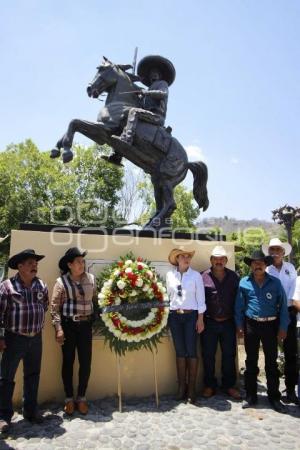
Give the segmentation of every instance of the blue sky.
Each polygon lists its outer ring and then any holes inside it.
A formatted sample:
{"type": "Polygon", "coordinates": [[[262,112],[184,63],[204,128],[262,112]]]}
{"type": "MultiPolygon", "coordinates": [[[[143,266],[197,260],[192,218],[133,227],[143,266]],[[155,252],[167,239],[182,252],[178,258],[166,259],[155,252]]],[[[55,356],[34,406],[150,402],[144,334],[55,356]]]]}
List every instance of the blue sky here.
{"type": "MultiPolygon", "coordinates": [[[[138,59],[148,54],[160,54],[172,60],[177,72],[176,80],[170,89],[167,121],[173,128],[173,133],[187,149],[190,160],[205,159],[209,169],[209,192],[211,207],[202,217],[227,216],[246,219],[254,218],[271,219],[271,210],[286,203],[299,206],[300,142],[300,2],[296,0],[219,0],[153,1],[51,0],[1,1],[0,28],[0,51],[1,59],[0,82],[0,150],[5,149],[6,145],[31,138],[41,150],[50,150],[63,133],[72,117],[95,120],[102,103],[87,97],[86,87],[93,77],[103,54],[117,63],[131,63],[135,46],[139,48],[138,59]]],[[[88,144],[88,140],[76,134],[76,142],[88,144]]],[[[190,184],[190,176],[185,183],[190,184]]]]}

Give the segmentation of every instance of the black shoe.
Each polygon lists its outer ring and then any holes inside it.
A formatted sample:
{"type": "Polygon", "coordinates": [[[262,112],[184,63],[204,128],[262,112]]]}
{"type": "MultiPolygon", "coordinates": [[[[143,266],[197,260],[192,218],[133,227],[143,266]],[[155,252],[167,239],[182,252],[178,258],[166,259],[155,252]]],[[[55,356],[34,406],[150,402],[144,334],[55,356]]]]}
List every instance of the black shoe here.
{"type": "Polygon", "coordinates": [[[9,423],[5,420],[1,419],[0,422],[0,432],[3,433],[9,432],[8,431],[10,427],[10,423],[9,423]]]}
{"type": "Polygon", "coordinates": [[[299,405],[299,400],[294,391],[287,391],[286,395],[286,399],[285,402],[288,403],[293,403],[297,405],[299,405]]]}
{"type": "Polygon", "coordinates": [[[283,414],[287,412],[286,406],[282,404],[280,400],[273,400],[269,399],[270,404],[275,411],[279,413],[283,413],[283,414]]]}
{"type": "Polygon", "coordinates": [[[242,408],[244,409],[251,408],[256,405],[258,401],[256,396],[247,396],[242,402],[242,408]]]}
{"type": "Polygon", "coordinates": [[[122,162],[121,164],[122,158],[123,157],[115,154],[113,154],[110,156],[102,155],[101,158],[105,160],[110,163],[111,163],[120,167],[124,167],[123,166],[122,162]]]}
{"type": "Polygon", "coordinates": [[[23,413],[23,415],[24,419],[28,420],[30,423],[35,424],[42,424],[44,421],[44,419],[42,415],[38,412],[37,412],[32,415],[27,415],[29,414],[23,413]]]}

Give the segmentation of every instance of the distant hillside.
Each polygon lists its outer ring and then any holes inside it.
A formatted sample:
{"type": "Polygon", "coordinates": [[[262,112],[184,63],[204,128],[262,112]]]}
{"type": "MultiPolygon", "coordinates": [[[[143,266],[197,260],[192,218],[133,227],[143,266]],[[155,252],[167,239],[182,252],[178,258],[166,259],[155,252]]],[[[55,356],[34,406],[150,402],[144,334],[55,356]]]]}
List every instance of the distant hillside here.
{"type": "Polygon", "coordinates": [[[276,223],[257,219],[246,220],[242,220],[233,218],[229,218],[226,216],[221,218],[216,217],[206,218],[198,222],[196,225],[199,232],[206,232],[210,230],[216,230],[216,228],[223,234],[227,234],[232,232],[236,232],[244,230],[248,228],[261,227],[272,236],[278,235],[282,231],[282,227],[276,223]]]}

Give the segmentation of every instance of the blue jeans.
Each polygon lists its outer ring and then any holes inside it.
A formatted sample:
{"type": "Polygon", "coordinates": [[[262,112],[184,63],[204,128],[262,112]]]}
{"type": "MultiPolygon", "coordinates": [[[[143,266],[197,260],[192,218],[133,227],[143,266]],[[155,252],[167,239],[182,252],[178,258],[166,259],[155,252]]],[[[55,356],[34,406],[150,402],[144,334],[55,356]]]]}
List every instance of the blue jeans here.
{"type": "Polygon", "coordinates": [[[202,351],[204,371],[204,385],[214,389],[217,387],[217,380],[215,376],[215,359],[218,343],[220,343],[222,355],[222,386],[224,389],[228,389],[234,386],[236,382],[236,368],[235,364],[236,350],[236,332],[235,325],[233,320],[227,320],[219,322],[209,318],[205,318],[205,328],[202,334],[202,351]]]}
{"type": "Polygon", "coordinates": [[[176,357],[191,358],[197,358],[197,339],[196,324],[198,316],[198,311],[196,310],[189,313],[181,314],[174,312],[170,311],[168,322],[171,332],[175,348],[176,353],[176,357]]]}
{"type": "Polygon", "coordinates": [[[0,419],[10,422],[13,415],[12,400],[15,383],[14,380],[17,369],[21,360],[23,360],[23,378],[24,382],[23,389],[23,413],[28,417],[32,416],[36,413],[38,389],[40,374],[42,350],[42,337],[40,333],[33,337],[29,337],[23,336],[6,331],[5,335],[6,349],[4,350],[0,366],[0,419]]]}

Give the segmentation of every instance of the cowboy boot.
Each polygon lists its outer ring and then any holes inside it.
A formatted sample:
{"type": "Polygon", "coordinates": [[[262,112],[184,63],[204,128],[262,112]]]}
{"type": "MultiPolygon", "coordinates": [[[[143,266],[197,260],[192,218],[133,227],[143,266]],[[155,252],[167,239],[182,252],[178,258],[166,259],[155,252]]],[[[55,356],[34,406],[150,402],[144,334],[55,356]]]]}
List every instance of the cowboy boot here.
{"type": "Polygon", "coordinates": [[[177,375],[178,385],[178,389],[177,393],[176,398],[177,401],[184,400],[186,395],[186,358],[180,357],[181,358],[176,358],[177,375]]]}
{"type": "Polygon", "coordinates": [[[103,155],[100,157],[108,162],[120,167],[123,167],[123,164],[121,163],[122,159],[122,156],[114,152],[109,156],[103,155]]]}
{"type": "Polygon", "coordinates": [[[189,358],[187,359],[188,363],[188,383],[187,402],[193,404],[194,404],[196,399],[196,394],[195,390],[197,371],[197,358],[189,358]]]}

